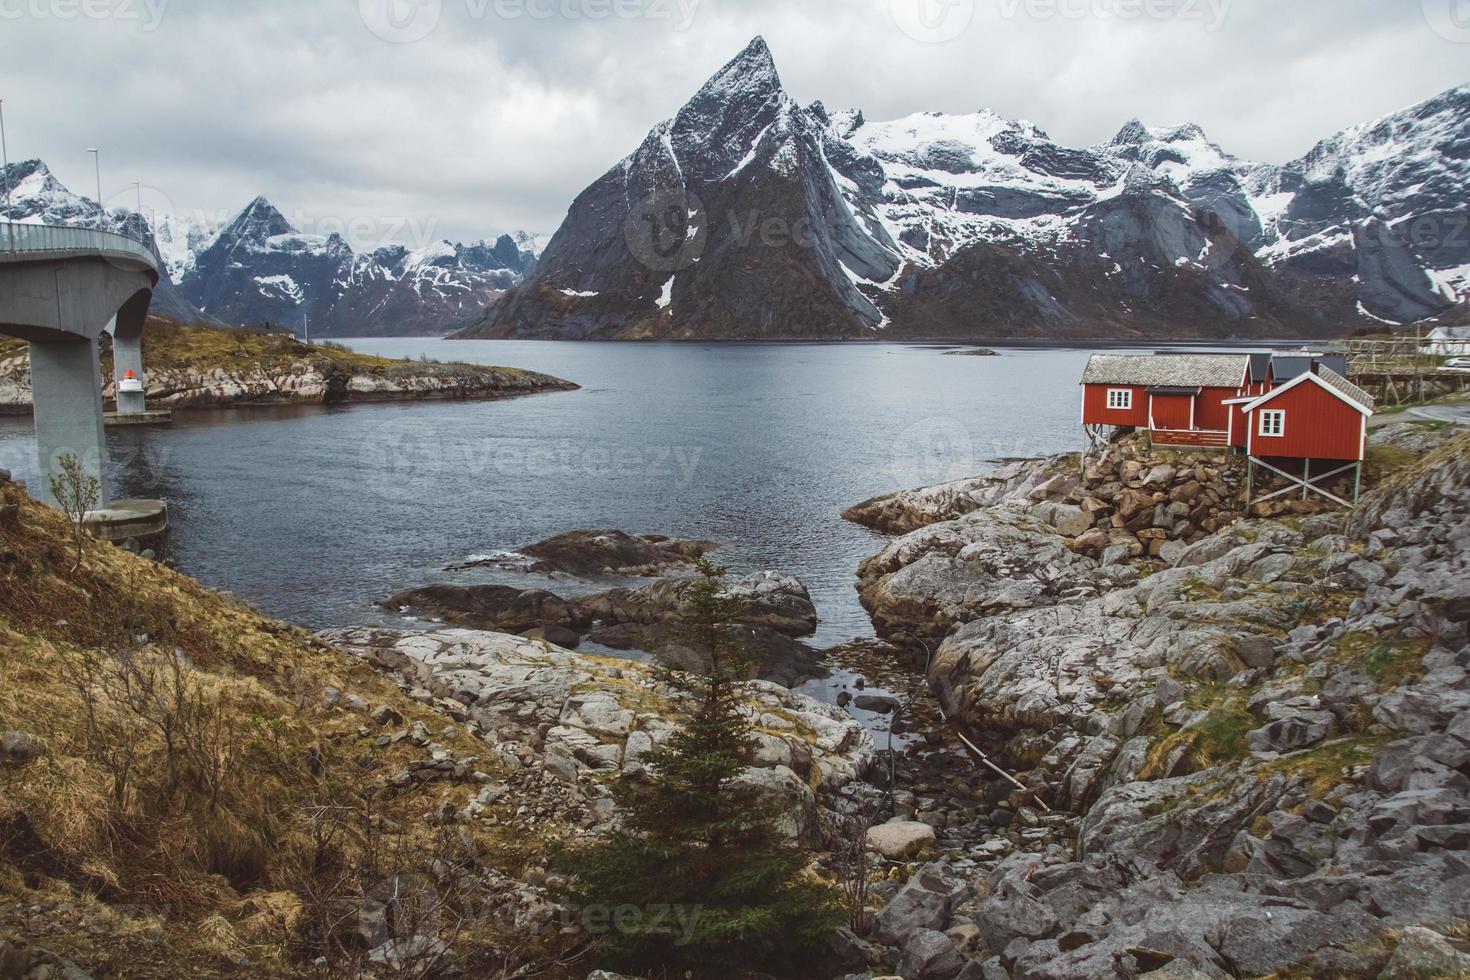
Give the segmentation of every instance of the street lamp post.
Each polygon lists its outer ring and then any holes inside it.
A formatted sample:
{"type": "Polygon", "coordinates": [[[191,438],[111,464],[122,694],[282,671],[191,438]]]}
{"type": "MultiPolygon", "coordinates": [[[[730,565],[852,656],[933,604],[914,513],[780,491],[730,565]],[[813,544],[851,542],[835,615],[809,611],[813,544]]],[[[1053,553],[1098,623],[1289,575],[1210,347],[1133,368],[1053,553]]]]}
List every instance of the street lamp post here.
{"type": "Polygon", "coordinates": [[[137,201],[138,235],[140,243],[146,243],[144,232],[146,225],[144,219],[141,195],[141,181],[133,181],[137,197],[137,201]]]}
{"type": "Polygon", "coordinates": [[[94,156],[94,163],[96,179],[97,201],[99,208],[99,228],[104,228],[106,221],[106,213],[102,198],[100,174],[100,148],[88,148],[88,152],[94,156]]]}
{"type": "Polygon", "coordinates": [[[0,162],[3,162],[5,212],[10,248],[14,252],[14,223],[11,205],[11,195],[8,159],[8,148],[5,142],[5,136],[3,106],[3,99],[0,99],[0,162]]]}

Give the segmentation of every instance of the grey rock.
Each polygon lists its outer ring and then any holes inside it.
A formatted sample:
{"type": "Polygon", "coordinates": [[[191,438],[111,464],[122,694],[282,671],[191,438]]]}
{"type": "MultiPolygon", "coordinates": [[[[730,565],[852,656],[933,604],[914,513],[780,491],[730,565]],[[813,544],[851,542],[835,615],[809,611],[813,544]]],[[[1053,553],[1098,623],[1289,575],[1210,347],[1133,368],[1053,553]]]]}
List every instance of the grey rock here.
{"type": "Polygon", "coordinates": [[[1427,977],[1453,977],[1470,969],[1470,956],[1457,950],[1441,935],[1429,929],[1410,925],[1400,931],[1399,942],[1386,965],[1383,975],[1388,980],[1416,980],[1427,977]]]}
{"type": "Polygon", "coordinates": [[[929,929],[919,929],[914,932],[904,944],[899,971],[907,980],[952,980],[964,966],[964,961],[950,940],[944,933],[929,929]]]}
{"type": "Polygon", "coordinates": [[[11,729],[0,736],[0,761],[13,765],[24,765],[40,757],[45,752],[45,745],[38,737],[26,732],[11,729]]]}
{"type": "Polygon", "coordinates": [[[1326,737],[1333,728],[1336,718],[1328,711],[1299,711],[1285,716],[1265,726],[1248,732],[1246,736],[1247,744],[1253,753],[1264,753],[1268,752],[1285,753],[1312,745],[1326,737]]]}
{"type": "Polygon", "coordinates": [[[875,916],[874,939],[888,945],[902,945],[918,929],[942,929],[947,922],[953,908],[969,894],[969,888],[944,865],[936,863],[922,867],[875,916]]]}

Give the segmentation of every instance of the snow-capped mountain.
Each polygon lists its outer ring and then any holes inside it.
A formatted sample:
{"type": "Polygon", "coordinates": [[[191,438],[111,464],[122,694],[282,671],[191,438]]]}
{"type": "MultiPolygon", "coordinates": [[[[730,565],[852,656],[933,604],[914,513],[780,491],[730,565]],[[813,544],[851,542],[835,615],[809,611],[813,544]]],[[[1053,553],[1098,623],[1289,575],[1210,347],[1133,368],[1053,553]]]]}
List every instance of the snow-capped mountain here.
{"type": "Polygon", "coordinates": [[[490,307],[465,336],[796,338],[800,337],[1209,336],[1325,333],[1434,316],[1469,294],[1464,203],[1470,196],[1470,87],[1326,140],[1301,159],[1280,167],[1242,162],[1214,144],[1197,125],[1155,129],[1131,120],[1105,145],[1079,149],[1058,144],[1033,123],[1009,120],[987,111],[961,115],[922,113],[889,122],[869,122],[857,109],[830,113],[819,103],[800,107],[785,93],[765,41],[757,37],[684,106],[575,200],[533,274],[490,307]]]}
{"type": "MultiPolygon", "coordinates": [[[[146,223],[130,212],[114,210],[104,212],[95,201],[72,193],[54,176],[42,161],[30,160],[10,165],[4,173],[9,182],[10,211],[6,214],[4,202],[0,202],[0,218],[27,224],[76,225],[122,232],[151,245],[163,264],[168,264],[146,223]]],[[[151,307],[154,311],[186,322],[199,318],[199,312],[180,292],[172,279],[162,276],[153,296],[151,307]]]]}
{"type": "Polygon", "coordinates": [[[18,222],[106,226],[149,242],[166,273],[154,293],[153,310],[181,320],[207,319],[229,325],[270,323],[321,336],[440,334],[463,325],[535,267],[539,242],[527,232],[466,244],[435,242],[420,250],[392,244],[359,255],[338,235],[301,234],[265,197],[258,197],[230,220],[184,213],[139,215],[118,208],[103,213],[95,202],[71,192],[38,160],[10,167],[12,215],[18,222]]]}

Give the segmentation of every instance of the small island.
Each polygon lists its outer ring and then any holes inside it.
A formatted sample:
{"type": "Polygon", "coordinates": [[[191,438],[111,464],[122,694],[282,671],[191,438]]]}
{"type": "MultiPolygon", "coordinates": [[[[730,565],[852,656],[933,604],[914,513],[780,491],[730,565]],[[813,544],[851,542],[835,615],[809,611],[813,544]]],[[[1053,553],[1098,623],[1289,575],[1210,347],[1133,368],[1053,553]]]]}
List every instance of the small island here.
{"type": "Polygon", "coordinates": [[[998,356],[997,352],[991,349],[982,347],[969,348],[944,351],[944,355],[971,356],[998,356]]]}
{"type": "MultiPolygon", "coordinates": [[[[394,359],[356,353],[337,343],[305,344],[288,333],[224,328],[203,324],[181,324],[162,317],[150,317],[143,339],[148,404],[160,408],[207,408],[252,405],[315,404],[501,398],[552,391],[576,390],[579,385],[546,374],[507,367],[394,359]]],[[[0,337],[0,414],[25,415],[31,412],[31,385],[27,342],[0,337]]],[[[101,360],[104,399],[115,398],[111,352],[104,338],[101,360]]]]}

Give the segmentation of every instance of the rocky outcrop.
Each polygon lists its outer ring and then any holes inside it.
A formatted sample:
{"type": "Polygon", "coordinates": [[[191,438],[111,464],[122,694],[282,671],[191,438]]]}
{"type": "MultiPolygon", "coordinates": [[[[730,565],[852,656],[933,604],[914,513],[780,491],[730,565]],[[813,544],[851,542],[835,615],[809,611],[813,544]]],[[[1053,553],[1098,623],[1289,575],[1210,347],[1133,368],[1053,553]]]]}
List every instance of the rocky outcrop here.
{"type": "MultiPolygon", "coordinates": [[[[681,669],[702,669],[711,654],[690,631],[694,617],[690,594],[693,576],[670,576],[637,588],[619,588],[566,599],[541,589],[518,589],[511,586],[434,584],[396,593],[380,602],[381,607],[467,626],[543,636],[575,646],[584,633],[592,642],[617,649],[646,651],[681,669]]],[[[794,638],[812,633],[817,623],[816,610],[804,585],[793,576],[767,570],[725,581],[723,595],[736,602],[740,611],[724,631],[736,655],[750,664],[753,676],[791,686],[829,674],[814,651],[794,638]]],[[[680,555],[685,549],[702,547],[704,542],[681,542],[665,554],[680,555]]]]}
{"type": "MultiPolygon", "coordinates": [[[[576,384],[547,375],[512,368],[459,364],[430,364],[344,357],[334,350],[297,344],[283,356],[258,357],[243,349],[227,364],[162,363],[149,357],[145,332],[145,366],[146,396],[150,406],[158,408],[206,408],[264,404],[336,404],[434,400],[483,400],[579,388],[576,384]]],[[[32,408],[28,352],[22,348],[10,353],[0,352],[0,414],[28,414],[32,408]]],[[[109,362],[104,360],[104,399],[116,398],[109,362]]],[[[295,344],[287,338],[272,338],[280,344],[295,344]]]]}
{"type": "MultiPolygon", "coordinates": [[[[681,696],[662,684],[646,664],[581,656],[546,643],[500,633],[455,629],[415,634],[366,627],[325,630],[322,639],[392,674],[411,695],[465,723],[499,760],[512,768],[549,772],[564,792],[567,818],[591,830],[607,827],[617,814],[607,780],[641,773],[641,756],[663,744],[675,727],[681,696]]],[[[840,710],[771,683],[751,681],[748,690],[759,728],[756,768],[748,778],[769,791],[786,818],[784,826],[793,839],[820,846],[822,799],[863,774],[874,752],[870,735],[840,710]]]]}
{"type": "Polygon", "coordinates": [[[653,576],[690,568],[694,560],[717,548],[714,542],[669,537],[662,535],[633,535],[617,530],[577,530],[563,533],[519,549],[515,554],[479,560],[455,566],[454,570],[476,567],[492,566],[537,573],[560,573],[578,576],[602,575],[617,576],[653,576]]]}
{"type": "Polygon", "coordinates": [[[448,584],[432,584],[395,593],[378,603],[384,608],[404,612],[412,611],[443,621],[478,628],[520,633],[534,629],[555,627],[584,632],[591,625],[592,617],[575,602],[541,589],[522,589],[501,585],[464,586],[448,584]]]}
{"type": "MultiPolygon", "coordinates": [[[[735,622],[745,625],[765,627],[794,636],[810,634],[817,625],[817,614],[807,589],[795,576],[774,571],[761,571],[724,581],[721,594],[738,606],[735,622]]],[[[694,577],[667,577],[635,589],[613,589],[576,600],[579,607],[602,623],[671,624],[688,623],[694,615],[691,589],[695,581],[694,577]]]]}
{"type": "MultiPolygon", "coordinates": [[[[938,932],[963,951],[973,975],[1055,980],[1134,977],[1162,969],[1178,976],[1371,976],[1430,958],[1455,965],[1464,951],[1454,937],[1410,928],[1452,926],[1470,907],[1470,619],[1470,435],[1431,433],[1418,458],[1368,493],[1352,513],[1245,519],[1181,545],[1169,562],[1140,563],[1131,582],[1090,559],[1065,560],[1062,534],[1025,524],[1060,576],[1093,574],[1091,590],[1068,594],[1033,591],[1031,603],[1008,609],[998,602],[951,630],[935,654],[929,677],[948,714],[1050,806],[1075,834],[1073,845],[968,852],[981,869],[969,877],[952,868],[890,898],[876,934],[895,964],[915,949],[939,957],[938,932]]],[[[1018,511],[998,506],[920,530],[948,539],[968,522],[993,520],[999,532],[965,532],[981,542],[1017,533],[1018,511]]],[[[996,597],[1008,587],[984,581],[979,590],[996,597]]],[[[1028,822],[1043,818],[1025,806],[1014,812],[1028,822]]]]}
{"type": "Polygon", "coordinates": [[[842,512],[843,519],[889,534],[902,534],[936,523],[949,520],[1008,499],[1022,500],[1040,485],[1048,481],[1059,467],[1050,460],[1029,459],[1008,462],[985,474],[934,486],[883,494],[848,508],[842,512]]]}
{"type": "Polygon", "coordinates": [[[879,554],[864,560],[859,567],[859,595],[880,635],[897,640],[910,631],[924,638],[941,639],[959,624],[1004,611],[1051,605],[1061,598],[1095,595],[1112,581],[1138,575],[1133,569],[1123,566],[1098,572],[1097,563],[1072,551],[1055,528],[1038,516],[1034,504],[987,508],[915,531],[891,541],[879,554]]]}

